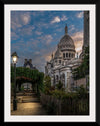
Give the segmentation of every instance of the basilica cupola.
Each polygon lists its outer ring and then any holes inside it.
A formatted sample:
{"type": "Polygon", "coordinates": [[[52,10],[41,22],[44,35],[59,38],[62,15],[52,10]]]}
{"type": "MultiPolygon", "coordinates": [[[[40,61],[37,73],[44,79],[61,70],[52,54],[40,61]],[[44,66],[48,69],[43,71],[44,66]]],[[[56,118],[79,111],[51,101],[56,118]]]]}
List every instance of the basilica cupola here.
{"type": "Polygon", "coordinates": [[[68,59],[68,60],[75,57],[75,47],[73,39],[68,35],[68,27],[66,24],[65,29],[65,35],[63,36],[58,44],[58,46],[59,50],[63,53],[63,57],[64,59],[68,59]]]}

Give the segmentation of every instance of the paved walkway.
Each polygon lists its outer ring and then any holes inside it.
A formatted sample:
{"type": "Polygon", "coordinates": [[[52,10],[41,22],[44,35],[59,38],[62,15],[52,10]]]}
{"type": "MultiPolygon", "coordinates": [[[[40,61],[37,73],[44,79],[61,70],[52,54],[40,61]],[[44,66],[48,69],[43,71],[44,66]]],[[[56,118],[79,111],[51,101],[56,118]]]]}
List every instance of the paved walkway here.
{"type": "Polygon", "coordinates": [[[15,111],[13,111],[13,105],[11,102],[11,115],[46,115],[46,111],[45,110],[40,103],[38,98],[35,96],[21,96],[19,97],[23,97],[23,102],[21,103],[17,103],[17,110],[15,111]]]}

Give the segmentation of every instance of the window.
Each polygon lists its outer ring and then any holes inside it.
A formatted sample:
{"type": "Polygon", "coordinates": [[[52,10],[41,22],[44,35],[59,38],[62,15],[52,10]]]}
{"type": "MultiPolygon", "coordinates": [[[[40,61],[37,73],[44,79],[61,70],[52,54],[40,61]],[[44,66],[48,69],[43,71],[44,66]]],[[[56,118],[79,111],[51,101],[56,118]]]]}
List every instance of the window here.
{"type": "Polygon", "coordinates": [[[69,52],[69,56],[70,58],[70,54],[69,52]]]}
{"type": "Polygon", "coordinates": [[[56,81],[58,81],[58,75],[56,75],[56,81]]]}
{"type": "Polygon", "coordinates": [[[61,60],[59,60],[59,63],[61,63],[61,60]]]}
{"type": "Polygon", "coordinates": [[[66,53],[66,57],[68,57],[68,53],[66,53]]]}
{"type": "Polygon", "coordinates": [[[65,53],[63,53],[63,58],[65,58],[65,53]]]}

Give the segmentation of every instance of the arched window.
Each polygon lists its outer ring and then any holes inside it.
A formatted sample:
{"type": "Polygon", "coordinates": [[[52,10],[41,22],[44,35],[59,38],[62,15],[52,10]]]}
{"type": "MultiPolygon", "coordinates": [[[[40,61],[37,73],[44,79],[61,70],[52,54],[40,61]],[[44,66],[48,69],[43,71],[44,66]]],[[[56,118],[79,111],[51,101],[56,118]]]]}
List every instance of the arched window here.
{"type": "Polygon", "coordinates": [[[56,75],[56,81],[58,81],[58,75],[56,75]]]}
{"type": "Polygon", "coordinates": [[[69,56],[70,58],[70,54],[69,52],[69,56]]]}
{"type": "Polygon", "coordinates": [[[59,60],[59,63],[61,63],[61,60],[59,60]]]}
{"type": "Polygon", "coordinates": [[[72,53],[72,57],[73,59],[73,55],[72,53]]]}
{"type": "Polygon", "coordinates": [[[65,53],[63,53],[63,58],[65,58],[65,53]]]}
{"type": "Polygon", "coordinates": [[[63,72],[62,77],[64,80],[65,78],[65,74],[63,72]]]}
{"type": "Polygon", "coordinates": [[[55,83],[55,74],[54,76],[54,85],[55,83]]]}
{"type": "Polygon", "coordinates": [[[68,53],[66,53],[66,57],[68,57],[68,53]]]}

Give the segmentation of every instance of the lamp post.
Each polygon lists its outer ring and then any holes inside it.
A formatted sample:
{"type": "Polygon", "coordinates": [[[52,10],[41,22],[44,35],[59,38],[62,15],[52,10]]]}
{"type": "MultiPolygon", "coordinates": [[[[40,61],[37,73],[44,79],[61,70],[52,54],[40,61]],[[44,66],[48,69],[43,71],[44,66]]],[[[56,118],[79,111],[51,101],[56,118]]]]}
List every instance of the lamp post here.
{"type": "Polygon", "coordinates": [[[17,53],[15,52],[10,56],[12,56],[12,60],[14,65],[14,94],[13,105],[13,109],[14,111],[17,110],[17,106],[16,93],[16,65],[18,58],[17,53]]]}

